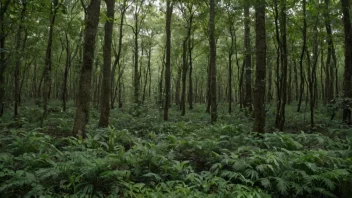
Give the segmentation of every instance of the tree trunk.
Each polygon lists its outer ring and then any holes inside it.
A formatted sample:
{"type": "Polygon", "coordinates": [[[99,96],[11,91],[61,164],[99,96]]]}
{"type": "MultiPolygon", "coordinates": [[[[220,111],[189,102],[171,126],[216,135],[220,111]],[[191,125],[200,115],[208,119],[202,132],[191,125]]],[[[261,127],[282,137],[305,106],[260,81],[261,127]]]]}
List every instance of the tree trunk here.
{"type": "Polygon", "coordinates": [[[265,129],[264,130],[265,124],[265,87],[266,81],[265,83],[266,67],[266,47],[265,12],[265,0],[257,0],[255,7],[255,15],[256,21],[255,25],[256,37],[256,77],[254,95],[254,102],[255,118],[253,127],[253,131],[261,133],[264,133],[265,129]]]}
{"type": "Polygon", "coordinates": [[[215,9],[216,3],[215,5],[215,0],[210,0],[209,21],[209,40],[210,60],[210,101],[211,107],[210,111],[211,117],[211,123],[215,123],[217,120],[217,97],[216,95],[217,93],[216,88],[217,90],[216,77],[216,52],[215,31],[215,9]]]}
{"type": "Polygon", "coordinates": [[[173,4],[170,0],[167,0],[166,5],[167,9],[166,14],[166,53],[165,58],[166,56],[165,65],[165,96],[164,109],[164,113],[163,117],[164,121],[168,121],[168,115],[170,100],[171,79],[171,24],[172,20],[173,4]]]}
{"type": "MultiPolygon", "coordinates": [[[[345,63],[345,69],[343,78],[344,78],[343,84],[343,88],[345,100],[348,99],[346,98],[352,99],[352,30],[350,16],[350,1],[348,0],[341,0],[342,11],[343,15],[344,32],[345,38],[344,42],[345,48],[344,47],[345,63]]],[[[343,122],[347,124],[352,124],[350,104],[346,101],[347,104],[343,106],[345,106],[343,110],[343,122]]]]}
{"type": "Polygon", "coordinates": [[[302,100],[303,95],[304,91],[304,77],[303,62],[306,48],[307,40],[307,30],[306,13],[306,0],[303,0],[302,6],[303,8],[303,28],[302,32],[303,38],[303,44],[299,62],[300,68],[300,90],[298,102],[297,112],[300,112],[302,100]]]}
{"type": "Polygon", "coordinates": [[[114,18],[114,14],[115,0],[105,0],[105,1],[107,8],[107,20],[105,23],[104,31],[105,29],[104,42],[103,55],[104,59],[103,68],[103,76],[101,92],[101,105],[100,114],[99,127],[106,127],[109,125],[110,105],[110,94],[112,93],[111,84],[111,52],[112,38],[114,18]]]}
{"type": "Polygon", "coordinates": [[[26,0],[22,0],[21,2],[22,6],[20,17],[19,27],[18,27],[16,39],[16,49],[18,56],[16,59],[15,76],[15,97],[14,102],[15,100],[14,112],[14,116],[16,120],[18,117],[18,109],[20,101],[20,72],[21,56],[23,55],[24,45],[26,44],[23,44],[22,50],[21,47],[22,35],[23,23],[26,11],[26,7],[27,3],[26,0]]]}
{"type": "Polygon", "coordinates": [[[135,24],[134,31],[134,85],[134,102],[138,107],[139,103],[139,88],[140,84],[139,71],[139,42],[138,44],[139,33],[138,26],[139,14],[137,11],[134,15],[135,24]]]}
{"type": "Polygon", "coordinates": [[[188,35],[183,42],[183,51],[182,60],[183,58],[182,67],[182,82],[181,99],[181,105],[180,103],[181,111],[181,116],[183,116],[185,115],[186,101],[186,87],[187,71],[188,67],[187,62],[187,47],[188,35]]]}
{"type": "Polygon", "coordinates": [[[53,35],[54,25],[58,8],[58,0],[54,0],[52,4],[51,3],[50,18],[49,34],[48,39],[46,53],[45,61],[45,65],[43,75],[44,80],[43,99],[43,114],[41,122],[41,126],[42,125],[44,120],[47,116],[48,112],[48,103],[51,86],[51,80],[52,60],[52,47],[53,35]]]}
{"type": "MultiPolygon", "coordinates": [[[[6,62],[7,62],[5,58],[5,50],[0,50],[0,117],[3,115],[4,111],[5,88],[5,79],[4,75],[7,64],[6,62]]],[[[9,4],[11,0],[0,1],[0,49],[5,49],[5,45],[6,37],[4,21],[5,19],[5,14],[7,10],[9,4]]]]}
{"type": "Polygon", "coordinates": [[[77,106],[76,113],[73,130],[73,136],[82,136],[84,139],[86,136],[86,132],[85,127],[88,121],[89,111],[89,106],[91,95],[91,85],[92,69],[94,56],[96,36],[99,21],[100,7],[100,0],[91,0],[86,13],[86,23],[84,39],[83,52],[83,62],[80,74],[79,88],[77,96],[77,106]]]}
{"type": "Polygon", "coordinates": [[[231,114],[232,112],[232,100],[233,102],[232,93],[232,77],[233,73],[232,58],[234,50],[234,44],[235,46],[234,39],[234,34],[233,25],[231,24],[229,28],[230,35],[231,37],[231,41],[230,48],[228,56],[228,68],[229,72],[228,79],[228,102],[229,104],[228,109],[228,113],[231,114]]]}
{"type": "Polygon", "coordinates": [[[325,102],[330,102],[334,97],[334,76],[335,78],[334,71],[334,67],[332,59],[333,47],[334,43],[333,45],[332,31],[331,22],[329,14],[329,8],[330,0],[325,0],[325,10],[324,14],[326,33],[327,31],[327,38],[328,50],[326,59],[326,63],[325,67],[326,67],[325,71],[326,75],[325,80],[325,102]]]}
{"type": "Polygon", "coordinates": [[[193,102],[194,98],[193,93],[193,79],[192,81],[193,66],[192,53],[194,45],[193,44],[192,28],[193,24],[193,13],[194,12],[190,11],[191,13],[190,20],[189,18],[189,22],[188,35],[189,33],[188,47],[189,71],[189,86],[188,97],[189,107],[192,111],[193,107],[193,102]]]}
{"type": "Polygon", "coordinates": [[[281,70],[280,95],[281,97],[279,101],[280,105],[276,122],[276,125],[279,130],[283,131],[285,122],[285,111],[287,99],[287,69],[288,61],[287,48],[286,27],[286,0],[281,0],[280,5],[281,3],[280,24],[281,44],[280,56],[281,62],[281,70]]]}
{"type": "MultiPolygon", "coordinates": [[[[117,85],[118,87],[118,105],[120,109],[122,107],[121,96],[120,98],[121,90],[120,92],[121,87],[120,76],[121,68],[120,61],[122,49],[123,30],[124,24],[124,19],[126,11],[128,7],[127,4],[127,0],[124,0],[122,9],[119,11],[121,11],[121,15],[119,27],[119,33],[118,46],[118,50],[116,54],[115,52],[115,61],[112,68],[111,73],[111,85],[112,89],[110,90],[114,90],[113,87],[115,79],[115,73],[117,65],[119,68],[118,74],[119,76],[117,85]]],[[[111,109],[113,109],[115,100],[113,97],[111,100],[111,109]]],[[[115,94],[111,92],[111,96],[114,97],[115,94]]]]}
{"type": "Polygon", "coordinates": [[[245,94],[244,105],[248,110],[250,113],[252,110],[252,95],[251,80],[252,82],[251,75],[252,67],[251,58],[251,52],[250,33],[250,24],[249,9],[250,7],[249,2],[246,1],[244,9],[244,14],[245,20],[244,18],[245,37],[244,41],[245,49],[245,74],[245,94]]]}

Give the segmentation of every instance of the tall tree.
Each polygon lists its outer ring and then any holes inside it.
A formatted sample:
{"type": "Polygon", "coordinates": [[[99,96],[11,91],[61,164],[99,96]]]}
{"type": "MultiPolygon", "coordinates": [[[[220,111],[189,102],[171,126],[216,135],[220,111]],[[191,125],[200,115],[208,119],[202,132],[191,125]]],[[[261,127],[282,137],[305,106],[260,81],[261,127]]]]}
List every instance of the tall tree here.
{"type": "Polygon", "coordinates": [[[303,12],[303,26],[302,30],[303,42],[302,49],[299,62],[300,68],[300,87],[298,103],[297,112],[300,112],[302,100],[303,99],[304,87],[304,77],[303,62],[306,49],[307,41],[307,30],[306,11],[306,0],[303,0],[302,4],[303,12]]]}
{"type": "Polygon", "coordinates": [[[244,6],[244,27],[245,33],[244,37],[245,55],[244,62],[245,60],[245,93],[244,106],[250,111],[252,111],[252,95],[251,80],[252,82],[251,75],[252,68],[251,53],[250,33],[250,18],[249,13],[250,5],[249,1],[245,1],[244,6]]]}
{"type": "Polygon", "coordinates": [[[171,78],[171,24],[172,20],[173,4],[171,0],[167,0],[166,5],[166,52],[165,59],[166,57],[165,64],[165,92],[164,111],[164,116],[163,114],[164,121],[168,121],[168,113],[170,101],[171,78]]]}
{"type": "Polygon", "coordinates": [[[105,29],[104,42],[103,55],[104,59],[103,72],[103,78],[101,92],[101,104],[99,126],[102,127],[106,127],[109,125],[110,105],[111,83],[110,79],[111,75],[111,52],[112,38],[114,18],[114,14],[115,0],[105,0],[105,1],[107,8],[107,20],[105,23],[104,31],[105,29]]]}
{"type": "Polygon", "coordinates": [[[333,58],[334,46],[332,34],[331,19],[330,20],[329,10],[330,0],[325,0],[324,19],[327,36],[327,45],[328,45],[325,69],[326,76],[325,81],[325,103],[330,101],[333,100],[334,96],[334,82],[335,78],[334,69],[336,65],[333,58]]]}
{"type": "Polygon", "coordinates": [[[73,135],[76,136],[86,137],[86,132],[85,127],[88,121],[89,112],[89,108],[91,89],[91,85],[92,71],[94,56],[96,36],[99,21],[100,9],[101,0],[91,0],[87,8],[85,8],[85,30],[84,34],[83,57],[83,61],[80,73],[79,88],[77,96],[77,106],[76,113],[73,130],[73,135]]]}
{"type": "Polygon", "coordinates": [[[255,9],[255,23],[256,41],[255,45],[256,61],[256,77],[255,81],[254,100],[254,104],[255,118],[253,127],[253,131],[261,133],[265,133],[265,85],[266,81],[265,77],[266,73],[266,40],[265,17],[265,4],[266,4],[265,0],[256,0],[255,9]]]}
{"type": "Polygon", "coordinates": [[[18,118],[18,109],[20,101],[20,69],[21,61],[25,44],[22,45],[23,46],[21,50],[21,48],[22,36],[23,24],[27,6],[27,2],[26,0],[22,0],[21,3],[21,7],[22,7],[20,16],[19,25],[17,32],[16,39],[16,49],[18,56],[16,60],[15,73],[14,78],[15,76],[15,93],[14,95],[15,97],[14,102],[15,100],[14,111],[14,117],[17,118],[18,118]]]}
{"type": "MultiPolygon", "coordinates": [[[[285,121],[285,113],[287,98],[287,67],[288,63],[287,46],[286,25],[287,12],[286,7],[286,0],[280,0],[280,32],[279,30],[281,39],[278,39],[278,43],[280,50],[279,49],[280,55],[281,69],[280,80],[279,84],[280,84],[278,92],[278,102],[277,107],[276,126],[277,128],[282,131],[284,127],[285,121]]],[[[275,6],[277,10],[277,0],[275,0],[275,6]]],[[[277,37],[279,36],[278,34],[277,37]]]]}
{"type": "MultiPolygon", "coordinates": [[[[343,87],[345,100],[347,100],[347,98],[352,99],[352,29],[350,15],[350,8],[351,4],[349,0],[341,0],[342,11],[343,15],[344,37],[344,43],[345,67],[344,76],[343,87]]],[[[349,105],[347,101],[344,101],[345,105],[344,104],[343,115],[343,121],[348,124],[352,124],[351,117],[351,110],[349,105]]]]}
{"type": "Polygon", "coordinates": [[[115,59],[114,63],[112,67],[111,76],[111,85],[112,89],[111,98],[111,109],[115,108],[114,107],[115,98],[116,94],[116,91],[112,91],[118,89],[118,107],[120,108],[122,107],[121,94],[121,80],[122,70],[120,62],[122,49],[123,30],[124,24],[124,20],[126,12],[130,4],[126,4],[128,0],[124,0],[122,4],[119,9],[121,14],[120,18],[119,29],[118,48],[117,52],[114,53],[115,59]],[[118,74],[117,85],[115,89],[113,89],[115,81],[115,75],[116,67],[118,67],[118,74]]]}
{"type": "Polygon", "coordinates": [[[0,1],[0,118],[3,114],[4,110],[5,87],[5,79],[4,75],[7,64],[6,62],[5,51],[5,43],[6,39],[5,24],[4,26],[5,20],[5,15],[9,4],[11,0],[6,0],[4,1],[0,1]]]}
{"type": "Polygon", "coordinates": [[[209,45],[210,55],[209,60],[210,68],[209,66],[210,72],[210,103],[211,107],[210,109],[211,119],[211,123],[213,123],[217,121],[217,93],[216,88],[217,90],[216,77],[216,52],[215,31],[215,9],[216,3],[215,5],[215,0],[210,0],[209,19],[209,45]]]}
{"type": "Polygon", "coordinates": [[[52,60],[52,52],[53,34],[55,21],[57,12],[59,8],[59,4],[58,0],[52,0],[50,4],[50,15],[49,19],[50,19],[49,33],[46,51],[45,62],[45,64],[43,74],[44,81],[43,100],[43,110],[42,123],[43,125],[43,121],[46,117],[48,112],[48,107],[49,97],[51,86],[51,80],[52,60]]]}

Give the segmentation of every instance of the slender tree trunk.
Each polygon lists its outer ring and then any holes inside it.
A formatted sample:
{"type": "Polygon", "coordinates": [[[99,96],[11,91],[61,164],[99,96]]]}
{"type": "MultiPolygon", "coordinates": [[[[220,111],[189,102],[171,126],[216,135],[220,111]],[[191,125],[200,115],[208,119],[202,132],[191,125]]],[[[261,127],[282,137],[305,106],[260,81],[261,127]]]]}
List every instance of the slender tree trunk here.
{"type": "Polygon", "coordinates": [[[232,100],[233,102],[232,93],[232,81],[233,70],[232,59],[234,48],[234,34],[233,25],[230,25],[229,30],[231,38],[231,44],[228,56],[228,68],[229,72],[228,79],[228,102],[229,104],[228,109],[228,113],[231,114],[232,112],[232,100]]]}
{"type": "Polygon", "coordinates": [[[91,91],[91,85],[92,69],[94,56],[96,36],[99,21],[100,9],[100,0],[92,0],[89,5],[87,9],[86,16],[86,23],[84,39],[83,52],[83,62],[80,74],[79,88],[77,96],[77,106],[76,113],[73,130],[73,136],[79,136],[86,137],[86,132],[85,127],[88,121],[89,111],[89,107],[91,91]]]}
{"type": "Polygon", "coordinates": [[[182,67],[182,82],[181,99],[181,105],[180,103],[181,111],[181,116],[183,116],[185,115],[186,103],[186,86],[187,72],[188,68],[187,61],[187,44],[188,38],[187,36],[183,42],[183,51],[182,60],[183,58],[182,67]]]}
{"type": "Polygon", "coordinates": [[[300,112],[301,108],[301,106],[304,90],[304,77],[303,62],[306,49],[307,39],[307,31],[306,12],[306,0],[303,0],[302,6],[303,8],[303,31],[302,29],[303,41],[302,50],[301,52],[299,64],[300,66],[300,90],[298,102],[297,112],[300,112]]]}
{"type": "Polygon", "coordinates": [[[256,37],[256,42],[255,47],[256,45],[256,74],[254,104],[255,118],[253,127],[253,131],[261,133],[264,133],[265,129],[265,87],[266,81],[265,83],[266,67],[266,47],[265,12],[265,0],[257,0],[255,7],[255,15],[256,21],[255,25],[256,37]]]}
{"type": "MultiPolygon", "coordinates": [[[[112,90],[114,90],[113,87],[115,79],[115,73],[117,65],[118,67],[118,74],[120,77],[121,68],[120,61],[122,49],[123,30],[124,24],[124,19],[126,11],[128,7],[127,4],[127,0],[124,0],[123,2],[123,6],[121,10],[121,15],[119,27],[119,33],[118,46],[118,50],[116,54],[115,52],[115,61],[112,68],[111,73],[111,84],[112,90]]],[[[120,99],[121,99],[120,94],[121,96],[121,90],[120,92],[121,86],[120,78],[119,76],[117,87],[118,85],[118,105],[120,109],[122,107],[122,103],[120,99]]],[[[113,109],[115,100],[116,99],[112,98],[111,101],[111,109],[113,109]]],[[[116,94],[111,94],[112,97],[116,94]]]]}
{"type": "Polygon", "coordinates": [[[244,8],[244,13],[245,21],[244,19],[245,33],[245,37],[244,41],[245,49],[245,68],[246,72],[245,83],[245,98],[244,105],[249,111],[250,113],[252,110],[252,94],[251,81],[252,81],[251,77],[252,67],[251,69],[252,64],[251,57],[251,52],[250,33],[250,23],[249,10],[250,6],[248,1],[246,1],[244,8]]]}
{"type": "Polygon", "coordinates": [[[19,115],[18,114],[18,109],[20,101],[20,70],[21,58],[19,58],[23,55],[24,45],[26,44],[23,44],[22,50],[21,47],[22,35],[23,23],[26,11],[26,7],[27,3],[26,0],[22,0],[21,2],[22,6],[20,17],[20,23],[17,31],[16,40],[16,49],[18,56],[16,60],[15,75],[15,92],[14,96],[15,96],[14,100],[15,102],[14,111],[14,115],[15,119],[17,119],[19,115]]]}
{"type": "Polygon", "coordinates": [[[66,108],[67,92],[67,84],[69,71],[71,64],[71,56],[70,47],[70,43],[67,32],[65,32],[66,46],[66,62],[64,74],[64,78],[62,94],[63,110],[65,113],[67,106],[66,108]]]}
{"type": "MultiPolygon", "coordinates": [[[[177,70],[176,85],[175,101],[176,106],[177,105],[179,105],[180,103],[180,92],[181,80],[182,68],[180,67],[179,66],[177,70]]],[[[180,106],[180,111],[181,109],[181,105],[180,106]]]]}
{"type": "Polygon", "coordinates": [[[164,113],[163,117],[164,121],[168,121],[168,115],[170,100],[171,79],[171,24],[172,20],[173,4],[170,0],[167,0],[166,5],[167,10],[166,13],[166,53],[165,58],[166,56],[165,73],[165,96],[164,109],[164,113]]]}
{"type": "Polygon", "coordinates": [[[333,51],[333,45],[332,31],[331,22],[329,14],[329,8],[330,0],[325,0],[325,13],[324,11],[325,26],[327,34],[327,40],[328,48],[326,60],[326,65],[325,73],[326,71],[325,84],[325,102],[330,102],[334,97],[334,76],[335,78],[334,71],[334,66],[332,61],[333,51]]]}
{"type": "Polygon", "coordinates": [[[163,56],[161,62],[161,67],[159,83],[159,89],[158,100],[160,108],[161,110],[163,107],[163,81],[165,66],[166,63],[165,62],[166,52],[163,48],[163,56]]]}
{"type": "Polygon", "coordinates": [[[215,123],[217,120],[217,99],[216,95],[217,91],[216,92],[217,87],[216,80],[216,52],[215,31],[215,9],[216,3],[215,5],[215,0],[210,0],[209,21],[209,40],[210,60],[210,101],[211,107],[210,111],[211,115],[211,123],[215,123]]]}
{"type": "Polygon", "coordinates": [[[41,122],[41,126],[42,125],[44,120],[47,116],[48,112],[48,103],[51,86],[51,80],[52,60],[52,49],[53,35],[54,25],[58,8],[58,0],[54,0],[52,4],[51,3],[50,18],[49,34],[48,39],[46,53],[45,61],[45,65],[43,75],[44,79],[43,100],[43,114],[41,122]]]}
{"type": "Polygon", "coordinates": [[[134,15],[135,24],[134,31],[134,101],[136,105],[139,105],[139,88],[140,84],[139,71],[139,42],[138,44],[139,32],[138,28],[139,13],[136,12],[134,15]]]}
{"type": "Polygon", "coordinates": [[[188,97],[189,107],[192,111],[193,107],[193,102],[194,98],[193,93],[193,82],[192,78],[193,68],[193,58],[192,56],[193,46],[194,48],[193,43],[192,29],[193,23],[193,14],[192,10],[190,10],[191,14],[189,21],[188,33],[189,35],[188,46],[188,50],[189,68],[189,86],[188,97]]]}
{"type": "MultiPolygon", "coordinates": [[[[0,50],[0,117],[3,115],[4,111],[5,90],[5,79],[4,75],[7,64],[7,62],[5,58],[5,50],[0,50]]],[[[5,14],[7,10],[8,6],[11,1],[12,0],[6,0],[4,1],[0,1],[0,49],[5,49],[5,45],[6,37],[4,21],[5,19],[5,14]]]]}
{"type": "Polygon", "coordinates": [[[352,99],[352,31],[350,15],[350,7],[351,5],[349,0],[341,0],[341,3],[343,16],[344,32],[345,38],[344,42],[345,46],[344,53],[345,51],[345,69],[343,79],[344,77],[343,85],[344,97],[345,97],[343,113],[343,122],[347,124],[352,124],[351,115],[350,102],[348,102],[347,98],[352,99]]]}
{"type": "Polygon", "coordinates": [[[105,0],[105,1],[107,8],[107,18],[108,18],[105,24],[104,31],[105,29],[104,42],[103,55],[104,59],[103,68],[103,78],[101,92],[101,101],[100,106],[101,104],[99,126],[102,127],[106,127],[109,125],[110,105],[110,94],[112,93],[111,84],[111,54],[112,36],[113,32],[114,14],[115,0],[105,0]]]}
{"type": "Polygon", "coordinates": [[[277,126],[279,130],[283,131],[285,123],[285,113],[287,98],[287,69],[288,61],[287,48],[286,27],[286,0],[281,0],[281,4],[280,23],[281,43],[282,46],[280,52],[281,52],[280,56],[282,64],[281,67],[281,71],[280,94],[281,98],[280,103],[280,109],[277,122],[277,126]]]}

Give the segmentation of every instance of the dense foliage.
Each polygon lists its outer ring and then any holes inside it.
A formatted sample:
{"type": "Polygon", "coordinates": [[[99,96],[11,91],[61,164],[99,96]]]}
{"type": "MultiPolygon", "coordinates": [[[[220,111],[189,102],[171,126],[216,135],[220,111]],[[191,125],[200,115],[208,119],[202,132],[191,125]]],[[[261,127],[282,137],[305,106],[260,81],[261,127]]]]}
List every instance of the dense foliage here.
{"type": "MultiPolygon", "coordinates": [[[[173,116],[171,122],[163,122],[159,112],[146,107],[141,107],[138,117],[133,116],[133,109],[112,110],[111,127],[103,129],[97,127],[98,111],[92,110],[86,139],[78,139],[71,136],[74,108],[70,107],[65,113],[59,107],[54,104],[48,109],[51,113],[41,128],[40,123],[41,108],[27,104],[22,110],[23,117],[15,122],[8,113],[0,122],[0,197],[38,196],[113,197],[285,197],[349,197],[352,174],[351,130],[342,128],[338,122],[329,121],[326,110],[322,109],[318,115],[322,133],[306,133],[297,129],[291,133],[276,132],[263,134],[250,133],[252,120],[242,112],[231,115],[220,116],[217,124],[210,125],[203,106],[195,106],[193,112],[184,117],[173,116]]],[[[295,126],[309,125],[309,121],[298,116],[288,113],[288,120],[295,126]]],[[[178,113],[175,109],[171,109],[171,115],[178,113]]],[[[225,112],[225,107],[219,109],[225,112]]]]}

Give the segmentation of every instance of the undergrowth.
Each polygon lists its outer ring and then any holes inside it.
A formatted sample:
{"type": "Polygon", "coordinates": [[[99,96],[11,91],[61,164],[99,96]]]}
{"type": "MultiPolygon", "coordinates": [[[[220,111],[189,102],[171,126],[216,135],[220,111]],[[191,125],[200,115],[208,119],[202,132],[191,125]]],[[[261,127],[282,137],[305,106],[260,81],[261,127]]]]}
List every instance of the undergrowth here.
{"type": "MultiPolygon", "coordinates": [[[[328,122],[323,113],[319,114],[327,132],[322,133],[311,133],[298,130],[291,133],[277,132],[258,134],[250,132],[252,119],[243,113],[235,113],[231,115],[223,113],[217,125],[210,125],[203,106],[197,106],[184,117],[180,117],[174,108],[171,112],[171,122],[162,122],[160,112],[146,107],[141,109],[137,118],[130,109],[112,110],[111,127],[104,129],[97,128],[98,111],[92,110],[88,127],[88,136],[85,140],[71,137],[74,113],[74,108],[69,108],[67,112],[62,112],[55,106],[51,106],[52,110],[43,127],[39,127],[41,108],[33,106],[21,108],[21,119],[14,121],[9,115],[5,115],[0,121],[0,197],[36,197],[40,196],[51,197],[193,197],[246,197],[250,198],[261,197],[349,197],[351,193],[352,179],[352,158],[350,130],[342,127],[333,121],[328,122]]],[[[292,116],[292,122],[303,122],[292,116]]]]}

